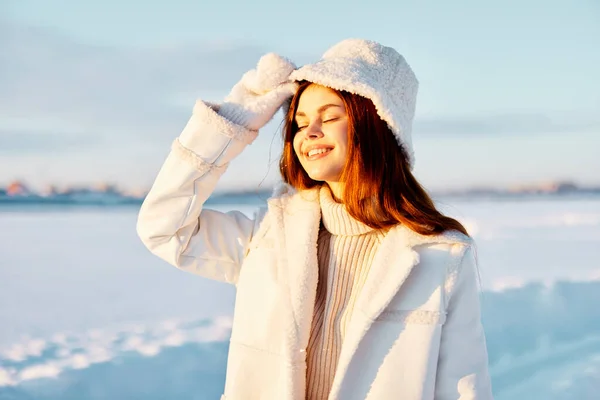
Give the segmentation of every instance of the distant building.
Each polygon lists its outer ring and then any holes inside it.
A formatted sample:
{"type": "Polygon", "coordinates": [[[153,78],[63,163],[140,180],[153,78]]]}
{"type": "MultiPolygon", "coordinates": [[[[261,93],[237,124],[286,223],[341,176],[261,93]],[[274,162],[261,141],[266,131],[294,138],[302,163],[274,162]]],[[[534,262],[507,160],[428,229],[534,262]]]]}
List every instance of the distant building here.
{"type": "Polygon", "coordinates": [[[61,194],[62,192],[57,186],[53,185],[49,185],[40,191],[40,195],[46,197],[51,197],[56,196],[61,194]]]}
{"type": "Polygon", "coordinates": [[[144,199],[148,192],[148,189],[144,188],[131,188],[122,191],[122,195],[132,198],[139,199],[144,199]]]}
{"type": "Polygon", "coordinates": [[[575,192],[578,190],[578,186],[575,184],[571,182],[557,182],[552,185],[552,186],[548,188],[550,192],[557,193],[570,193],[575,192]]]}
{"type": "Polygon", "coordinates": [[[120,192],[116,185],[102,182],[95,185],[92,188],[95,192],[102,193],[116,194],[120,192]]]}
{"type": "Polygon", "coordinates": [[[557,182],[551,181],[542,183],[529,185],[517,185],[509,187],[507,191],[514,194],[551,194],[570,193],[574,193],[582,190],[574,183],[570,182],[557,182]]]}
{"type": "Polygon", "coordinates": [[[14,181],[10,183],[6,189],[6,194],[9,196],[26,196],[31,194],[31,192],[29,188],[23,183],[19,181],[14,181]]]}

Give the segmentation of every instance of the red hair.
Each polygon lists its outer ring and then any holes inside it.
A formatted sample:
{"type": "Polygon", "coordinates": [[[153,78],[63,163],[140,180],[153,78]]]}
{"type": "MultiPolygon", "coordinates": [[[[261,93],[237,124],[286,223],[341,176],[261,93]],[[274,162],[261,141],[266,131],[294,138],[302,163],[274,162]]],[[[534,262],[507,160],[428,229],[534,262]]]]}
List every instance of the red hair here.
{"type": "MultiPolygon", "coordinates": [[[[433,201],[411,172],[406,153],[402,146],[398,145],[395,137],[385,121],[380,118],[372,101],[364,97],[347,92],[331,89],[339,96],[345,105],[348,121],[349,146],[347,160],[341,176],[344,187],[342,201],[353,218],[375,229],[387,229],[401,223],[419,234],[434,235],[450,230],[455,230],[467,234],[466,230],[461,223],[454,219],[443,215],[435,207],[433,201]]],[[[280,170],[284,181],[299,190],[307,189],[322,185],[323,182],[312,180],[304,170],[293,148],[293,140],[298,128],[295,118],[300,96],[312,82],[303,81],[292,99],[285,120],[283,131],[284,148],[280,163],[280,170]]]]}

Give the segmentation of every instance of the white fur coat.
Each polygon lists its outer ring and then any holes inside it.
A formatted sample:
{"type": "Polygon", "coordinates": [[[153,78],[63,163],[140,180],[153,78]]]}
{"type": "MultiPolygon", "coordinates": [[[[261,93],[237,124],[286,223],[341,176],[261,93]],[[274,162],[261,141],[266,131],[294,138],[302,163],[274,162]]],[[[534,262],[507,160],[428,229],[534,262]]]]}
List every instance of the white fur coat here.
{"type": "MultiPolygon", "coordinates": [[[[137,230],[142,240],[152,252],[181,269],[236,285],[237,295],[229,355],[224,400],[305,400],[306,348],[308,343],[318,276],[316,245],[320,218],[320,207],[316,191],[282,193],[269,200],[268,207],[250,218],[238,212],[224,213],[203,209],[203,205],[232,158],[255,138],[255,133],[228,122],[203,103],[198,101],[192,118],[174,145],[140,211],[137,230]]],[[[329,399],[411,400],[492,399],[484,334],[481,324],[473,244],[469,238],[457,233],[426,237],[399,226],[387,234],[378,251],[355,309],[342,349],[329,399]]]]}

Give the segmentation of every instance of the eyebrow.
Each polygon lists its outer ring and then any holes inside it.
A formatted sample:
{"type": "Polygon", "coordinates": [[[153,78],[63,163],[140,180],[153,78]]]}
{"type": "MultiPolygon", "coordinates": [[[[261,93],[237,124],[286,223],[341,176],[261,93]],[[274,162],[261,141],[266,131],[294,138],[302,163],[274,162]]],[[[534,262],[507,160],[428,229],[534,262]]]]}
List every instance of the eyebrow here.
{"type": "MultiPolygon", "coordinates": [[[[327,109],[333,107],[337,107],[341,108],[344,106],[337,104],[330,103],[322,106],[317,109],[317,112],[322,112],[327,109]]],[[[301,116],[306,117],[306,114],[303,112],[297,112],[296,115],[296,117],[301,116]]]]}

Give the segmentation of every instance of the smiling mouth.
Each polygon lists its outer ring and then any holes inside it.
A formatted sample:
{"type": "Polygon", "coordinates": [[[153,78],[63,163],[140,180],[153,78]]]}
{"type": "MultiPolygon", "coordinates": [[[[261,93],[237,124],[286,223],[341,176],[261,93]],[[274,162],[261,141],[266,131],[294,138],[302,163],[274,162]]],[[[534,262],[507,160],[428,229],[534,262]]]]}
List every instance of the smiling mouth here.
{"type": "Polygon", "coordinates": [[[305,154],[305,157],[309,160],[316,160],[326,156],[327,155],[334,149],[332,148],[321,148],[319,149],[315,149],[311,150],[305,154]]]}

